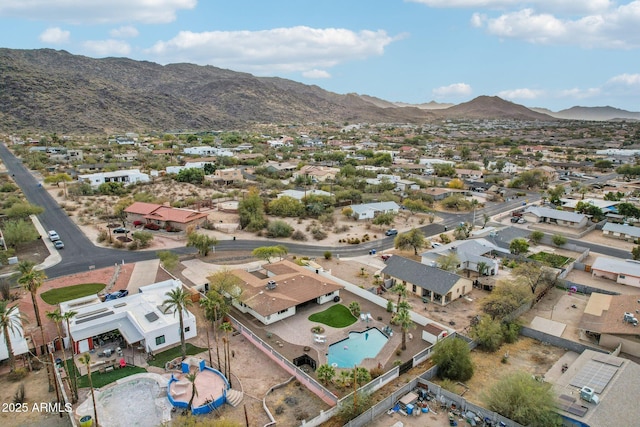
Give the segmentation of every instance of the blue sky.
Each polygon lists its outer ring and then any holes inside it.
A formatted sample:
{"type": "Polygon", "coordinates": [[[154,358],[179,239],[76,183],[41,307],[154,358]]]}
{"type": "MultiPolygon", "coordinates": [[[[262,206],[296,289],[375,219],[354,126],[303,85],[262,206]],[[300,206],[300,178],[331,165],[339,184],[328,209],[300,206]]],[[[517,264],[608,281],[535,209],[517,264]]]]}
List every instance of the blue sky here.
{"type": "Polygon", "coordinates": [[[462,103],[481,95],[494,95],[530,107],[545,107],[555,111],[573,106],[612,106],[632,111],[640,111],[640,0],[315,0],[62,0],[0,0],[0,47],[20,49],[52,48],[97,58],[113,56],[164,63],[185,62],[216,66],[263,76],[276,76],[318,86],[340,94],[353,92],[406,103],[438,102],[462,103]]]}

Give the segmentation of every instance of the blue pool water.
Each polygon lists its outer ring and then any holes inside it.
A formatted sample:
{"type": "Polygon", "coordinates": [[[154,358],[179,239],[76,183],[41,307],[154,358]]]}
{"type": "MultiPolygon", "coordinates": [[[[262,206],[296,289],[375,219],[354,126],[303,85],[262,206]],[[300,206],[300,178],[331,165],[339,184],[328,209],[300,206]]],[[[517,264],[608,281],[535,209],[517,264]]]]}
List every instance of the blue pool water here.
{"type": "Polygon", "coordinates": [[[329,346],[328,353],[328,364],[335,367],[344,368],[352,368],[361,363],[364,358],[375,358],[389,339],[377,328],[371,328],[362,332],[350,332],[348,338],[337,342],[329,346]]]}

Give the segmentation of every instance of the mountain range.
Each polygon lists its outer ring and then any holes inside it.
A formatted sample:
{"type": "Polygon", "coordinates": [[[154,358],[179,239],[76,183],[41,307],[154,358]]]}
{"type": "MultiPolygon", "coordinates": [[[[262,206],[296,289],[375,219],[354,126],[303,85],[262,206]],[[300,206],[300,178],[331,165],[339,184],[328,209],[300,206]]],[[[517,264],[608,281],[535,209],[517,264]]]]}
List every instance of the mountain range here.
{"type": "Polygon", "coordinates": [[[215,67],[182,63],[165,65],[122,58],[95,59],[50,49],[24,50],[0,49],[0,132],[41,131],[64,133],[111,133],[125,131],[149,131],[235,129],[263,123],[301,123],[331,121],[340,123],[374,122],[421,123],[445,119],[500,119],[549,121],[558,119],[589,120],[640,119],[640,114],[608,107],[589,108],[576,107],[556,113],[542,109],[532,109],[495,97],[482,96],[458,105],[431,102],[417,105],[391,102],[366,95],[332,93],[314,85],[307,85],[281,78],[260,77],[215,67]]]}

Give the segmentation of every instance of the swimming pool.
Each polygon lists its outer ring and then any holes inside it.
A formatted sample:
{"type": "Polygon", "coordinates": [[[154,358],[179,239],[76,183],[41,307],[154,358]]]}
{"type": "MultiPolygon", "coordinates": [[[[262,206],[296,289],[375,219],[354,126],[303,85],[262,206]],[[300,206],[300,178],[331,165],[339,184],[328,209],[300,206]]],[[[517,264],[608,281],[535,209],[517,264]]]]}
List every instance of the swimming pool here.
{"type": "Polygon", "coordinates": [[[335,367],[344,368],[352,368],[360,364],[364,358],[375,358],[389,339],[378,328],[371,328],[361,332],[350,332],[348,337],[329,346],[328,353],[328,364],[335,367]]]}

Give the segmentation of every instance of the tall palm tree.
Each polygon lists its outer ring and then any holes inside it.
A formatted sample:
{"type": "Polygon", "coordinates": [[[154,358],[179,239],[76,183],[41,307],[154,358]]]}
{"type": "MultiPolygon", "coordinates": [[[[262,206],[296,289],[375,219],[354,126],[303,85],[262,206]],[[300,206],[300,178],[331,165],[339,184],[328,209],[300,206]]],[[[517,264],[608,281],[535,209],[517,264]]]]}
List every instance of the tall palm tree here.
{"type": "Polygon", "coordinates": [[[169,308],[174,310],[174,317],[177,311],[179,318],[182,360],[186,359],[186,346],[184,334],[184,320],[183,315],[186,308],[192,305],[191,296],[180,286],[169,291],[165,294],[168,298],[164,300],[162,304],[169,308]]]}
{"type": "MultiPolygon", "coordinates": [[[[18,283],[26,290],[30,293],[35,314],[37,326],[40,328],[43,350],[42,354],[47,355],[48,353],[48,349],[45,338],[39,311],[39,307],[37,301],[37,292],[47,277],[41,270],[35,270],[35,263],[28,261],[23,261],[19,263],[18,268],[20,276],[18,279],[18,283]]],[[[54,387],[54,379],[52,370],[50,364],[46,363],[49,380],[49,391],[53,391],[54,387]]]]}
{"type": "Polygon", "coordinates": [[[21,261],[18,267],[20,275],[18,279],[18,283],[21,284],[24,289],[30,292],[35,313],[37,326],[40,327],[42,326],[39,309],[37,301],[37,292],[47,277],[41,270],[35,270],[35,264],[30,261],[21,261]]]}
{"type": "Polygon", "coordinates": [[[217,322],[222,313],[224,302],[223,298],[218,294],[212,291],[211,291],[199,302],[204,310],[205,317],[210,320],[211,320],[214,333],[214,340],[216,344],[217,368],[221,370],[221,366],[219,350],[219,344],[217,326],[217,322]]]}
{"type": "Polygon", "coordinates": [[[77,394],[73,392],[74,390],[74,385],[71,379],[70,370],[68,364],[64,343],[62,336],[62,331],[61,324],[64,319],[60,312],[60,308],[57,308],[53,311],[48,311],[45,313],[47,317],[55,323],[57,329],[59,342],[61,343],[62,352],[63,356],[63,362],[67,372],[67,380],[74,396],[77,394]]]}
{"type": "Polygon", "coordinates": [[[99,427],[97,409],[92,380],[90,362],[91,364],[91,357],[89,353],[84,353],[79,359],[80,362],[84,364],[87,368],[87,372],[91,393],[93,404],[94,415],[95,423],[96,427],[99,427]]]}
{"type": "Polygon", "coordinates": [[[15,371],[15,358],[11,341],[10,333],[20,333],[22,324],[21,322],[26,320],[22,314],[18,314],[18,304],[8,307],[8,301],[0,301],[0,326],[4,335],[6,345],[8,352],[10,371],[15,371]]]}
{"type": "MultiPolygon", "coordinates": [[[[73,359],[75,351],[75,347],[72,335],[70,329],[70,320],[78,313],[74,311],[68,311],[62,315],[62,319],[66,322],[67,327],[67,331],[69,338],[69,344],[72,352],[71,359],[72,363],[75,365],[73,359]]],[[[74,365],[73,372],[73,384],[72,391],[74,400],[77,401],[78,399],[78,379],[77,375],[78,373],[74,365]]]]}
{"type": "Polygon", "coordinates": [[[225,375],[231,384],[231,372],[230,349],[230,343],[229,334],[233,329],[233,328],[230,322],[224,322],[220,325],[221,330],[225,332],[225,337],[224,341],[225,347],[225,375]]]}

